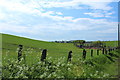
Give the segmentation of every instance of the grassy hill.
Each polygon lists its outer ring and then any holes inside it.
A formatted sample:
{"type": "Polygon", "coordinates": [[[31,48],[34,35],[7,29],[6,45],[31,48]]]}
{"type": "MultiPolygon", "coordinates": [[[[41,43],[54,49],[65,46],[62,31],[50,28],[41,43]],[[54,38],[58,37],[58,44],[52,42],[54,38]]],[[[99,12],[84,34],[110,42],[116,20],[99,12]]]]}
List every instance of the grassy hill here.
{"type": "Polygon", "coordinates": [[[106,46],[114,47],[117,47],[118,45],[118,41],[104,41],[102,42],[106,44],[106,46]]]}
{"type": "MultiPolygon", "coordinates": [[[[65,57],[67,59],[68,52],[71,50],[73,51],[73,56],[76,57],[80,57],[82,52],[82,50],[76,47],[72,44],[68,43],[57,43],[49,42],[34,40],[22,37],[15,36],[6,34],[2,34],[2,44],[3,52],[3,56],[5,55],[12,54],[7,57],[11,58],[9,57],[13,58],[13,55],[16,59],[17,57],[17,49],[19,44],[22,44],[24,46],[23,49],[23,53],[27,55],[28,57],[29,55],[29,59],[37,59],[35,58],[38,54],[40,57],[41,53],[42,48],[43,49],[47,49],[48,51],[48,57],[58,58],[63,57],[65,57]],[[29,48],[29,51],[26,50],[29,48]],[[31,51],[31,54],[28,53],[31,51]],[[37,48],[35,49],[32,48],[37,48]],[[37,49],[37,53],[36,50],[37,49]],[[26,51],[28,52],[25,52],[26,51]]],[[[32,61],[34,60],[29,60],[32,61]]]]}
{"type": "MultiPolygon", "coordinates": [[[[31,73],[28,71],[29,70],[24,70],[29,72],[28,73],[31,75],[32,72],[33,74],[32,76],[35,75],[37,76],[35,72],[36,69],[39,68],[38,70],[42,68],[38,65],[42,65],[37,63],[39,62],[41,57],[41,53],[42,49],[47,49],[48,51],[47,60],[49,60],[48,58],[52,57],[49,59],[54,61],[52,62],[59,61],[59,62],[55,63],[59,65],[55,65],[51,66],[54,68],[55,66],[58,68],[55,70],[60,70],[61,72],[55,74],[61,74],[65,76],[69,76],[67,77],[73,76],[73,77],[76,76],[82,77],[83,75],[83,78],[89,77],[93,77],[95,78],[99,76],[101,76],[108,75],[103,73],[107,73],[109,74],[108,76],[118,75],[117,74],[116,68],[115,66],[119,63],[114,63],[109,60],[105,55],[103,55],[101,51],[99,57],[96,53],[96,50],[93,51],[93,57],[90,56],[90,49],[86,49],[87,53],[87,58],[84,62],[82,59],[82,49],[79,48],[75,46],[71,43],[58,43],[42,41],[30,39],[22,37],[15,36],[6,34],[1,34],[2,36],[2,62],[4,67],[5,65],[5,68],[3,72],[5,74],[5,78],[8,73],[10,74],[14,72],[10,72],[11,70],[12,69],[16,73],[17,71],[12,68],[11,68],[8,66],[11,66],[10,62],[12,62],[15,64],[15,68],[19,66],[21,67],[26,66],[17,64],[19,62],[15,62],[17,61],[17,57],[18,45],[22,44],[23,46],[23,52],[22,50],[23,58],[25,55],[25,60],[24,60],[27,65],[30,65],[29,68],[34,68],[34,69],[33,73],[32,70],[31,73]],[[67,70],[66,71],[67,67],[62,67],[62,68],[56,66],[61,65],[65,65],[67,64],[61,61],[64,60],[65,60],[66,63],[67,59],[68,53],[70,50],[74,51],[73,52],[72,56],[73,54],[72,63],[74,64],[72,68],[71,69],[72,74],[71,75],[65,72],[69,72],[71,71],[67,70]],[[37,68],[35,67],[30,67],[33,66],[37,66],[37,68]],[[96,73],[97,70],[100,73],[96,73]],[[83,72],[87,75],[82,74],[83,72]],[[93,76],[95,75],[97,75],[97,76],[93,76]],[[64,74],[61,73],[66,73],[64,74]],[[58,63],[60,62],[60,64],[58,63]],[[8,70],[10,69],[10,71],[8,70]],[[74,76],[72,75],[74,74],[74,76]],[[90,75],[92,74],[92,76],[90,75]],[[56,59],[58,60],[55,60],[56,59]],[[7,67],[9,68],[6,68],[7,67]]],[[[110,41],[108,42],[104,42],[108,45],[106,46],[113,46],[113,44],[117,44],[117,41],[110,41]]],[[[44,72],[46,72],[43,67],[44,72]]],[[[23,68],[23,70],[25,69],[27,68],[23,68]]],[[[47,74],[49,75],[51,72],[47,74]]],[[[118,52],[113,51],[116,53],[118,52]]],[[[52,70],[50,69],[49,69],[50,71],[52,70]]],[[[116,58],[115,59],[117,62],[116,58]]],[[[114,60],[114,57],[113,58],[114,60]]],[[[39,72],[40,74],[40,71],[39,72]]]]}
{"type": "MultiPolygon", "coordinates": [[[[37,57],[35,56],[38,55],[40,56],[41,54],[41,50],[43,49],[47,49],[48,51],[48,55],[46,56],[56,58],[65,57],[67,60],[68,53],[71,49],[73,52],[73,60],[78,60],[76,59],[82,58],[82,49],[80,49],[76,47],[71,43],[58,43],[50,42],[35,40],[27,38],[21,37],[16,36],[7,34],[2,34],[2,44],[3,52],[3,56],[8,54],[12,54],[7,57],[12,57],[12,59],[14,55],[17,59],[17,49],[19,44],[22,44],[24,46],[23,49],[23,54],[25,54],[29,56],[28,60],[29,59],[37,59],[33,57],[37,57]],[[31,51],[31,55],[29,54],[31,51]],[[30,51],[27,51],[28,50],[30,51]]],[[[113,46],[113,44],[117,44],[117,41],[111,41],[107,42],[108,41],[104,42],[108,45],[113,46]]],[[[88,48],[87,53],[87,58],[90,58],[90,51],[88,48]]],[[[98,56],[96,54],[96,50],[94,50],[94,56],[98,56]]]]}

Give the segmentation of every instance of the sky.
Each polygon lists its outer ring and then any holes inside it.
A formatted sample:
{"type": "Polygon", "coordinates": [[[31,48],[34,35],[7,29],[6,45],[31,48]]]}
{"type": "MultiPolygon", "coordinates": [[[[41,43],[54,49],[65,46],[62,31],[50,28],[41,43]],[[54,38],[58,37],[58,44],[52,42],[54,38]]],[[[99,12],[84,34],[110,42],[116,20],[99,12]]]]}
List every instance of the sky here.
{"type": "Polygon", "coordinates": [[[117,40],[118,14],[118,1],[120,0],[0,0],[0,31],[1,33],[10,34],[33,39],[46,41],[65,40],[83,40],[90,41],[99,40],[104,41],[113,40],[117,40]]]}

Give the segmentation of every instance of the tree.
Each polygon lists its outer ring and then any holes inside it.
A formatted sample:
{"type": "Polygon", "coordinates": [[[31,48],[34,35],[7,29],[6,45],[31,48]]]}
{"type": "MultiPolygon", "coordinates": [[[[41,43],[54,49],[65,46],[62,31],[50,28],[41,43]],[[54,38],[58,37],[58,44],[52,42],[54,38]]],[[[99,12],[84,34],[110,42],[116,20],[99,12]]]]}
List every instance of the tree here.
{"type": "Polygon", "coordinates": [[[76,40],[72,42],[76,43],[83,44],[85,43],[85,40],[76,40]]]}
{"type": "Polygon", "coordinates": [[[82,47],[85,42],[85,40],[75,40],[73,41],[74,45],[78,46],[82,48],[82,47]]]}
{"type": "Polygon", "coordinates": [[[105,44],[101,41],[95,41],[94,43],[93,41],[93,46],[96,47],[103,47],[104,45],[105,44]]]}

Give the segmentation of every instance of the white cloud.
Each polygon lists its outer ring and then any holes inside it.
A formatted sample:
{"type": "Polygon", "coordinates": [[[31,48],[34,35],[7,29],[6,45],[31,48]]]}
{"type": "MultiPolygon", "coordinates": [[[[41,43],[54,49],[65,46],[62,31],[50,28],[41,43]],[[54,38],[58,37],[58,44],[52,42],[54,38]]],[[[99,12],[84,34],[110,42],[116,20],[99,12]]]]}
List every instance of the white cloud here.
{"type": "Polygon", "coordinates": [[[95,9],[106,10],[111,10],[113,8],[108,5],[110,2],[84,2],[83,4],[90,6],[90,9],[94,9],[97,10],[95,9]]]}
{"type": "Polygon", "coordinates": [[[0,10],[0,18],[1,20],[5,18],[6,15],[1,11],[3,10],[0,10]]]}
{"type": "MultiPolygon", "coordinates": [[[[18,11],[16,12],[31,14],[35,16],[39,16],[46,17],[56,20],[64,20],[72,18],[73,17],[66,16],[68,17],[64,17],[58,15],[62,15],[64,14],[60,12],[50,11],[46,11],[41,8],[43,7],[41,7],[36,4],[29,1],[28,3],[24,3],[24,4],[20,1],[22,0],[17,1],[11,0],[13,1],[5,0],[0,0],[1,4],[0,2],[0,8],[2,9],[3,8],[7,9],[9,12],[14,11],[18,11]]],[[[0,19],[2,19],[6,17],[7,18],[9,18],[11,16],[9,15],[3,11],[1,10],[0,13],[1,11],[0,15],[1,15],[0,19]]],[[[14,16],[14,15],[15,14],[11,15],[14,16]]]]}
{"type": "MultiPolygon", "coordinates": [[[[92,29],[100,27],[108,27],[112,26],[115,27],[115,24],[111,23],[105,19],[98,19],[82,18],[75,18],[71,16],[59,16],[64,14],[60,12],[48,11],[46,12],[43,8],[61,7],[70,8],[77,8],[77,9],[82,7],[82,6],[80,7],[78,6],[82,4],[90,6],[90,8],[94,9],[109,10],[112,8],[109,5],[108,7],[108,3],[114,1],[112,0],[107,0],[105,3],[104,0],[99,0],[94,2],[94,0],[89,0],[92,1],[88,3],[88,0],[75,0],[64,2],[43,1],[39,1],[37,2],[32,0],[30,1],[25,2],[22,0],[0,0],[0,7],[8,9],[10,11],[16,11],[20,12],[25,13],[36,15],[42,17],[49,18],[55,21],[53,22],[55,23],[49,23],[49,21],[45,21],[50,25],[43,25],[42,23],[39,25],[33,25],[30,27],[18,26],[14,24],[11,24],[11,22],[7,22],[9,23],[3,25],[3,24],[0,23],[1,26],[5,28],[1,29],[4,31],[8,30],[6,31],[21,32],[27,33],[25,32],[28,31],[31,33],[35,33],[40,29],[47,29],[47,28],[51,29],[55,29],[72,30],[85,30],[92,29]],[[30,31],[31,30],[33,31],[30,31]]],[[[104,15],[100,12],[92,12],[90,13],[84,13],[86,14],[95,17],[103,17],[104,15]]],[[[0,17],[0,19],[3,19],[4,17],[8,15],[9,14],[4,13],[1,11],[0,15],[3,17],[0,17]]],[[[105,16],[110,16],[110,15],[114,13],[108,13],[106,12],[105,16]]],[[[13,14],[12,16],[14,16],[13,14]]]]}
{"type": "MultiPolygon", "coordinates": [[[[0,0],[0,6],[7,9],[11,11],[15,11],[31,14],[43,17],[52,19],[56,21],[58,21],[54,23],[60,22],[60,26],[59,24],[60,29],[71,29],[75,30],[90,29],[91,27],[95,27],[99,25],[106,25],[108,24],[109,26],[109,22],[107,20],[103,19],[98,19],[82,18],[78,18],[74,19],[74,17],[70,16],[60,16],[58,15],[63,15],[64,14],[60,12],[48,11],[46,12],[41,8],[46,7],[69,7],[73,6],[71,7],[76,7],[77,5],[77,8],[79,4],[85,4],[95,8],[96,6],[96,8],[100,8],[104,9],[106,8],[108,3],[104,3],[104,4],[101,3],[96,4],[91,2],[91,3],[89,2],[88,4],[87,0],[83,2],[82,0],[74,0],[66,2],[54,2],[56,3],[48,1],[47,2],[43,1],[38,1],[39,5],[38,6],[37,2],[33,1],[32,0],[24,3],[23,4],[22,0],[17,1],[15,0],[10,1],[8,0],[0,0]],[[32,1],[32,3],[30,2],[32,1]],[[57,15],[55,15],[56,13],[57,15]]],[[[93,13],[84,13],[95,17],[102,17],[105,15],[99,12],[95,12],[93,13]]],[[[4,16],[2,17],[1,18],[5,17],[4,13],[2,13],[2,10],[0,15],[4,16]]],[[[108,13],[107,17],[108,16],[109,16],[113,13],[108,13]]],[[[57,27],[59,25],[53,25],[57,27]]],[[[107,1],[111,1],[113,0],[109,0],[107,1]]],[[[100,0],[98,1],[100,2],[100,0]]],[[[41,26],[43,26],[42,24],[41,26]]],[[[7,14],[6,15],[7,17],[7,14]]]]}
{"type": "Polygon", "coordinates": [[[57,15],[62,15],[64,14],[60,12],[56,12],[57,15]]]}
{"type": "Polygon", "coordinates": [[[105,15],[100,13],[83,13],[94,17],[105,17],[105,15]]]}
{"type": "Polygon", "coordinates": [[[0,25],[0,32],[4,32],[4,31],[8,32],[6,31],[11,32],[21,33],[24,32],[25,34],[26,30],[28,31],[27,27],[23,26],[13,25],[12,24],[0,23],[1,27],[0,25]]]}
{"type": "Polygon", "coordinates": [[[20,3],[20,1],[18,2],[16,2],[12,0],[13,1],[5,0],[0,0],[0,6],[7,9],[11,11],[15,11],[26,12],[24,13],[28,12],[32,12],[33,11],[29,8],[30,7],[24,4],[20,3]]]}
{"type": "MultiPolygon", "coordinates": [[[[29,0],[25,1],[21,0],[0,0],[0,6],[4,8],[6,8],[12,11],[18,11],[28,13],[34,13],[36,9],[40,11],[40,12],[44,11],[44,8],[50,8],[57,7],[70,8],[79,9],[83,9],[85,8],[81,5],[85,5],[88,6],[92,9],[96,9],[107,10],[111,10],[109,9],[113,8],[108,5],[110,2],[113,2],[113,0],[106,0],[108,1],[102,0],[96,0],[98,1],[94,0],[83,0],[85,1],[81,0],[74,0],[62,2],[58,1],[48,1],[38,0],[40,1],[34,0],[29,0]]],[[[60,14],[62,13],[57,13],[60,14]]]]}
{"type": "Polygon", "coordinates": [[[11,23],[0,23],[1,26],[0,27],[2,31],[10,31],[18,33],[20,32],[20,33],[24,32],[22,33],[32,33],[37,34],[41,31],[38,30],[48,30],[46,29],[51,30],[54,32],[54,29],[59,30],[91,30],[99,28],[103,29],[105,28],[109,28],[107,29],[111,28],[112,29],[116,27],[117,25],[117,23],[109,22],[108,20],[104,19],[97,19],[83,18],[71,19],[71,17],[67,17],[69,18],[65,17],[69,20],[67,21],[62,20],[60,21],[54,21],[54,23],[52,23],[48,21],[46,21],[46,24],[42,23],[39,23],[35,25],[25,26],[15,25],[17,24],[11,23]]]}
{"type": "Polygon", "coordinates": [[[82,9],[83,9],[85,8],[81,5],[84,5],[89,6],[90,9],[95,9],[108,10],[112,9],[113,8],[108,5],[108,4],[112,2],[118,2],[118,0],[83,0],[85,1],[81,0],[73,0],[69,1],[62,2],[56,1],[39,1],[36,3],[45,8],[61,7],[66,8],[82,9]]]}
{"type": "MultiPolygon", "coordinates": [[[[61,21],[59,20],[63,20],[72,21],[73,19],[74,18],[70,16],[66,16],[64,17],[59,15],[63,15],[63,13],[59,12],[49,11],[45,11],[44,8],[62,7],[65,8],[72,8],[79,9],[84,7],[79,5],[86,5],[90,7],[92,9],[110,10],[111,8],[112,7],[108,6],[108,3],[112,2],[114,0],[106,0],[108,1],[100,0],[95,1],[93,0],[74,0],[62,2],[58,1],[49,1],[45,0],[47,1],[39,0],[41,1],[31,0],[25,0],[27,1],[19,0],[0,0],[0,7],[3,8],[4,8],[10,11],[15,11],[24,13],[31,14],[36,16],[40,16],[50,18],[54,20],[61,21]],[[89,1],[91,2],[88,2],[89,1]]],[[[103,16],[109,17],[112,13],[108,13],[108,16],[106,16],[106,13],[104,16],[104,13],[95,12],[91,13],[93,12],[89,13],[85,13],[85,14],[95,17],[105,17],[103,16]]],[[[4,16],[7,15],[5,16],[9,15],[4,12],[0,11],[1,12],[0,15],[3,17],[0,17],[1,19],[6,17],[4,16]]]]}
{"type": "Polygon", "coordinates": [[[84,14],[94,17],[111,17],[112,14],[114,14],[114,12],[100,11],[96,11],[92,12],[84,13],[84,14]]]}
{"type": "Polygon", "coordinates": [[[116,33],[117,32],[117,28],[111,28],[113,29],[109,29],[98,31],[96,32],[100,33],[116,33]]]}

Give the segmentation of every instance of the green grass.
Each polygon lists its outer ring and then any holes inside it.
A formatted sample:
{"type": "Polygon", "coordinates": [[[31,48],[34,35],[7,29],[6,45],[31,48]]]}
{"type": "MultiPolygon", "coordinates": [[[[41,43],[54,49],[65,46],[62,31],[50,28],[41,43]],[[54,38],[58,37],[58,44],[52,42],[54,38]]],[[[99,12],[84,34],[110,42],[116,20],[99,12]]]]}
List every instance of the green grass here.
{"type": "MultiPolygon", "coordinates": [[[[25,63],[29,65],[35,64],[39,62],[41,57],[41,53],[42,49],[47,49],[48,51],[47,59],[51,57],[51,59],[54,63],[55,59],[58,59],[65,60],[66,63],[67,59],[68,53],[71,49],[73,51],[72,56],[73,54],[72,61],[73,63],[78,64],[74,66],[73,69],[76,69],[72,72],[77,75],[82,75],[83,71],[82,73],[82,70],[83,66],[81,65],[78,66],[79,62],[82,63],[79,61],[82,61],[82,52],[83,50],[75,46],[71,43],[58,43],[42,41],[30,39],[22,37],[15,36],[6,34],[2,34],[2,61],[3,65],[5,65],[9,62],[8,61],[12,59],[13,61],[17,61],[17,57],[18,45],[21,44],[24,46],[22,51],[23,55],[26,55],[26,60],[25,60],[26,62],[25,63]],[[80,70],[81,70],[81,71],[77,71],[80,70]],[[35,48],[37,49],[34,49],[35,48]]],[[[115,70],[114,65],[117,65],[115,64],[117,63],[113,64],[108,65],[110,64],[104,64],[104,62],[101,64],[100,64],[97,62],[95,67],[93,69],[91,68],[88,70],[94,70],[93,73],[94,75],[94,71],[99,69],[98,68],[102,69],[101,68],[101,66],[103,67],[105,65],[106,71],[106,72],[111,74],[112,76],[112,72],[111,70],[113,70],[115,74],[113,74],[114,75],[116,75],[117,74],[115,70]],[[109,66],[109,69],[106,67],[109,66]]],[[[93,57],[90,56],[90,49],[86,49],[87,53],[86,61],[90,61],[90,59],[94,59],[95,57],[95,60],[93,62],[96,60],[102,61],[106,60],[106,58],[102,53],[100,50],[99,56],[95,53],[98,51],[94,50],[93,51],[93,57]]],[[[107,46],[111,46],[112,47],[117,46],[117,41],[107,41],[105,42],[107,46]]],[[[89,71],[85,73],[89,74],[91,72],[89,71]]],[[[89,66],[83,65],[87,67],[89,66]]]]}
{"type": "Polygon", "coordinates": [[[117,47],[118,45],[118,41],[104,41],[102,42],[106,44],[106,46],[113,47],[117,47]]]}
{"type": "MultiPolygon", "coordinates": [[[[68,53],[71,49],[73,52],[73,61],[75,61],[79,59],[80,58],[82,58],[82,49],[76,47],[71,43],[58,43],[50,42],[35,40],[22,37],[15,36],[6,34],[2,34],[2,48],[6,48],[4,49],[3,50],[3,58],[6,54],[8,58],[13,58],[17,59],[17,49],[19,44],[22,44],[24,46],[23,49],[23,54],[24,54],[28,55],[26,57],[29,62],[30,62],[30,61],[34,63],[34,61],[36,61],[40,60],[40,57],[36,60],[36,56],[38,55],[41,56],[41,51],[42,49],[46,49],[48,50],[48,54],[47,57],[52,57],[53,59],[56,58],[65,57],[66,61],[67,59],[68,53]],[[29,50],[28,52],[27,50],[28,48],[26,47],[30,47],[29,50]],[[38,48],[36,49],[32,49],[31,47],[38,48]]],[[[87,51],[87,59],[91,58],[90,55],[90,49],[86,49],[87,51]]],[[[110,44],[110,42],[106,42],[107,45],[113,45],[114,43],[114,42],[113,40],[110,44]]],[[[96,50],[94,50],[94,57],[98,55],[96,55],[96,50]]],[[[100,53],[101,55],[101,52],[100,53]]]]}
{"type": "MultiPolygon", "coordinates": [[[[57,43],[49,42],[34,40],[26,38],[20,37],[15,36],[6,34],[2,34],[2,42],[3,46],[2,47],[6,49],[3,49],[3,59],[6,54],[8,58],[16,58],[17,60],[17,49],[19,44],[23,44],[21,45],[25,46],[23,50],[23,54],[26,54],[27,61],[35,63],[34,62],[36,61],[36,57],[37,55],[41,56],[41,49],[47,49],[48,50],[48,54],[47,57],[52,57],[53,59],[56,58],[65,57],[67,59],[68,52],[71,50],[73,51],[73,55],[77,57],[80,57],[82,52],[82,50],[76,47],[72,44],[66,43],[57,43]],[[33,48],[30,48],[29,52],[32,51],[32,53],[25,52],[26,48],[26,46],[29,47],[33,47],[37,48],[37,52],[33,52],[36,50],[30,50],[33,48]],[[40,49],[38,49],[39,47],[40,49]],[[12,45],[13,44],[15,45],[12,45]]],[[[39,59],[40,61],[40,56],[39,59]]],[[[38,59],[37,60],[38,62],[38,59]]]]}
{"type": "Polygon", "coordinates": [[[72,44],[64,43],[66,44],[62,43],[64,44],[60,43],[57,43],[49,42],[34,40],[30,39],[21,37],[14,36],[5,34],[2,34],[2,42],[3,46],[1,47],[8,49],[10,49],[14,51],[17,49],[19,44],[23,44],[21,45],[26,46],[24,48],[26,48],[27,45],[27,47],[31,47],[40,48],[39,50],[40,54],[41,52],[40,53],[41,49],[47,49],[48,50],[48,54],[54,55],[55,53],[55,56],[59,56],[63,54],[64,54],[68,55],[66,54],[71,50],[73,50],[74,53],[78,53],[78,52],[80,49],[76,47],[72,44]]]}

